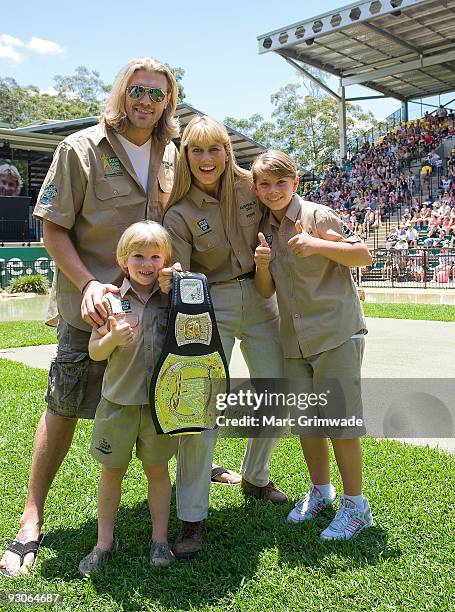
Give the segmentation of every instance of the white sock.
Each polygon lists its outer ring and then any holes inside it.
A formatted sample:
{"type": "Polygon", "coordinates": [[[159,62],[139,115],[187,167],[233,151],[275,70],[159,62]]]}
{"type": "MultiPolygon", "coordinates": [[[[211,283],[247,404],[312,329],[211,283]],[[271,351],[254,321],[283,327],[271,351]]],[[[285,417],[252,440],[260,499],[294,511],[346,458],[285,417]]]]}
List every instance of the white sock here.
{"type": "Polygon", "coordinates": [[[364,497],[362,493],[361,494],[354,496],[344,494],[344,497],[352,502],[359,508],[363,510],[364,506],[364,497]]]}
{"type": "Polygon", "coordinates": [[[333,497],[334,488],[332,484],[330,482],[327,484],[319,484],[315,485],[313,482],[311,486],[316,487],[316,489],[321,493],[322,497],[326,498],[330,498],[333,497]]]}

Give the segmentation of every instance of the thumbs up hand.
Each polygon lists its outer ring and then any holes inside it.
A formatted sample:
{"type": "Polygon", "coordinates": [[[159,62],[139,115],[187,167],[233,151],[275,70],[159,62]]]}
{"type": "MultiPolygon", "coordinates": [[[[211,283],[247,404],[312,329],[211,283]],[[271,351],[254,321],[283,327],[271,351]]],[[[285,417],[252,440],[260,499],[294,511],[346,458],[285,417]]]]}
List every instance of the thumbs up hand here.
{"type": "Polygon", "coordinates": [[[113,340],[116,346],[126,346],[132,343],[134,333],[132,328],[130,324],[126,321],[122,321],[118,322],[115,317],[109,315],[109,319],[110,332],[113,340]]]}
{"type": "Polygon", "coordinates": [[[305,257],[312,255],[316,253],[319,245],[319,239],[315,238],[305,231],[302,226],[301,221],[297,220],[295,224],[297,235],[291,238],[288,242],[289,248],[296,256],[305,257]]]}
{"type": "Polygon", "coordinates": [[[268,244],[263,233],[259,231],[258,236],[259,244],[256,248],[254,256],[254,260],[257,268],[260,269],[268,269],[271,257],[271,249],[268,244]]]}

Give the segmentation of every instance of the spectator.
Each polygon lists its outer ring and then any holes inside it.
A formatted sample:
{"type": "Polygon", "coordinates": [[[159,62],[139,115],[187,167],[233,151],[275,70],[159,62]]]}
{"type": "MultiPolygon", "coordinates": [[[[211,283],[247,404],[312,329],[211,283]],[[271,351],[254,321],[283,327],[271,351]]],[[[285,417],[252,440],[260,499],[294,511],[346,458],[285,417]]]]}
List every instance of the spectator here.
{"type": "Polygon", "coordinates": [[[23,182],[20,174],[16,167],[13,165],[5,163],[5,164],[0,165],[0,196],[17,196],[20,194],[23,184],[23,182]]]}

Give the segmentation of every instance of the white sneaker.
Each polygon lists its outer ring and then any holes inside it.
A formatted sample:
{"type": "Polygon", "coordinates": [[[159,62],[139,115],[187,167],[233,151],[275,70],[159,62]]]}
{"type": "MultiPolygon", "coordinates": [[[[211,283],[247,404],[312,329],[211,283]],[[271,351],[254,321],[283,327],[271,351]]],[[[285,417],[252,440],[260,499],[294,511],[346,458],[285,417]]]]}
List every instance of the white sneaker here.
{"type": "Polygon", "coordinates": [[[287,521],[291,523],[300,523],[314,519],[317,515],[332,504],[336,497],[335,487],[331,486],[331,493],[330,497],[323,497],[317,486],[311,485],[309,493],[305,493],[303,497],[288,514],[287,521]]]}
{"type": "Polygon", "coordinates": [[[373,521],[368,500],[364,497],[364,506],[363,510],[359,508],[350,500],[342,496],[340,502],[340,507],[338,511],[330,524],[320,535],[321,539],[326,540],[349,540],[356,536],[364,529],[371,526],[373,521]]]}

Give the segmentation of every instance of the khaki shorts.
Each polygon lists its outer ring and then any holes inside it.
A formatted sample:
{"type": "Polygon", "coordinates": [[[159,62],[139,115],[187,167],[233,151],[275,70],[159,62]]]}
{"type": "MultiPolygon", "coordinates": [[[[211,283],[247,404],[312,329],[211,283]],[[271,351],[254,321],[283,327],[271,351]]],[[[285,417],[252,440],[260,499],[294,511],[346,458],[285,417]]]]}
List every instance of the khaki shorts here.
{"type": "Polygon", "coordinates": [[[177,453],[178,439],[166,434],[157,434],[151,415],[150,405],[120,405],[111,402],[105,398],[101,398],[96,413],[90,451],[91,455],[102,464],[114,468],[122,468],[127,466],[132,456],[132,450],[136,444],[136,456],[146,465],[160,464],[167,463],[172,456],[177,453]]]}
{"type": "Polygon", "coordinates": [[[50,366],[46,396],[47,408],[50,412],[64,417],[93,419],[101,396],[102,381],[107,361],[101,361],[97,362],[90,359],[88,353],[88,345],[90,333],[73,327],[60,317],[57,329],[57,353],[50,366]]]}
{"type": "Polygon", "coordinates": [[[306,437],[355,438],[366,434],[366,430],[363,421],[363,407],[361,393],[361,380],[360,375],[365,341],[363,335],[351,338],[338,347],[307,358],[285,359],[284,369],[289,391],[294,394],[307,394],[307,396],[301,395],[301,407],[293,409],[291,413],[296,419],[296,427],[292,429],[293,433],[306,437]],[[315,422],[315,419],[332,419],[332,422],[315,422]],[[344,419],[348,419],[348,425],[344,419]]]}

